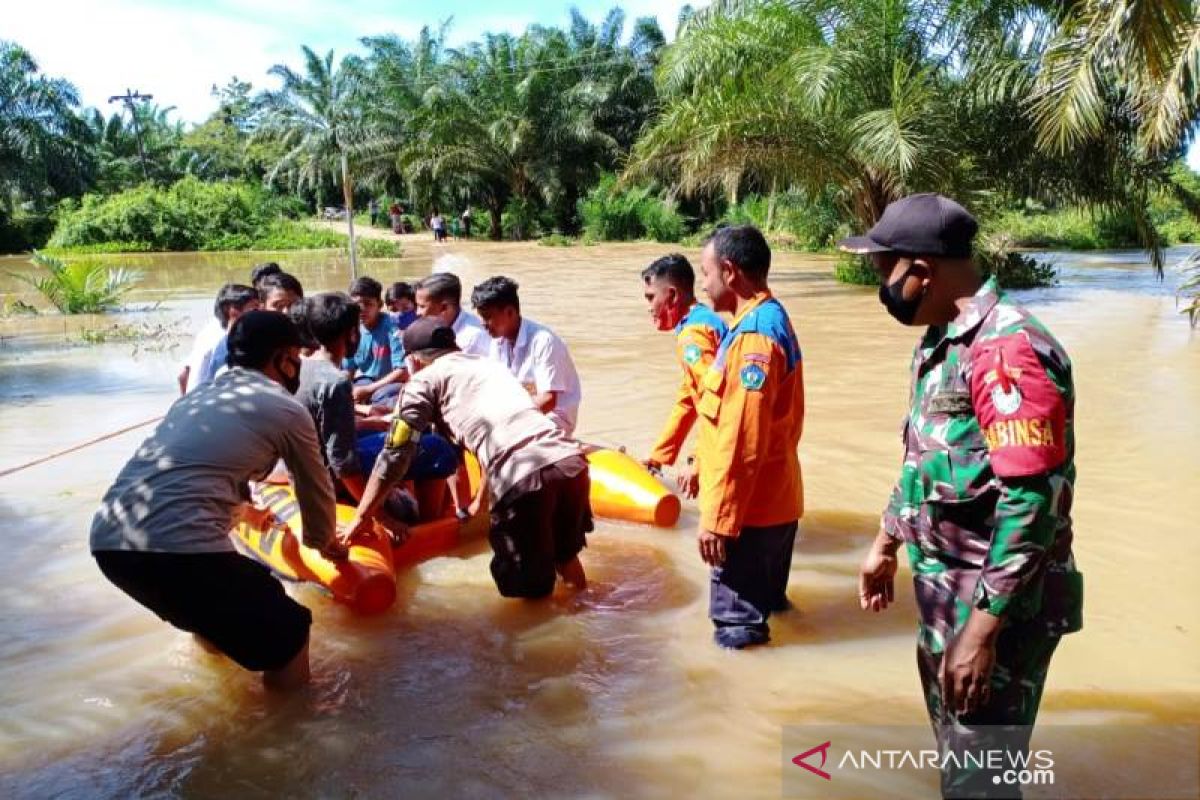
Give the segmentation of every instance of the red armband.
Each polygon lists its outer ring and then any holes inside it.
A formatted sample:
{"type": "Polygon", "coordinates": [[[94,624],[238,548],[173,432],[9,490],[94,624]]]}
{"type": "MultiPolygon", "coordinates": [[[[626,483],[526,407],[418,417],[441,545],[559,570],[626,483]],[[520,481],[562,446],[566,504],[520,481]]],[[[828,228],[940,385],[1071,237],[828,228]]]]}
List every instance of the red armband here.
{"type": "Polygon", "coordinates": [[[1062,464],[1066,456],[1065,429],[1066,409],[1062,394],[1051,380],[1027,338],[1019,333],[979,343],[973,348],[971,390],[972,401],[990,456],[993,472],[1000,477],[1023,477],[1045,473],[1062,464]]]}

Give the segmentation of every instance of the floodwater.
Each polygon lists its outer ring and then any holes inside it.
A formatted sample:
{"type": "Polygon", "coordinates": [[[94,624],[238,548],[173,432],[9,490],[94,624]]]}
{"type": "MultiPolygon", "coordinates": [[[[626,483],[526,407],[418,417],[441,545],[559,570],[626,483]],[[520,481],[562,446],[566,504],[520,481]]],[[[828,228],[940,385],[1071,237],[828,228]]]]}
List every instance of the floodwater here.
{"type": "MultiPolygon", "coordinates": [[[[309,587],[290,590],[314,611],[312,689],[286,699],[265,695],[257,678],[197,648],[102,580],[87,550],[87,525],[101,495],[145,431],[123,435],[0,480],[0,796],[383,797],[776,797],[783,790],[783,726],[809,724],[924,725],[914,656],[915,610],[906,577],[898,581],[898,605],[879,616],[857,609],[856,570],[899,466],[909,353],[916,334],[891,323],[870,290],[834,284],[828,258],[779,253],[770,282],[793,316],[805,352],[808,414],[801,449],[808,509],[796,551],[789,595],[798,609],[772,619],[773,643],[755,651],[729,653],[713,646],[706,614],[707,575],[694,546],[695,509],[670,532],[601,521],[583,557],[593,588],[538,604],[501,599],[490,582],[485,544],[476,544],[402,574],[396,608],[379,619],[356,619],[309,587]]],[[[1053,663],[1040,723],[1092,724],[1200,723],[1199,582],[1200,342],[1174,307],[1172,274],[1160,284],[1132,253],[1061,257],[1062,287],[1022,294],[1068,348],[1076,367],[1078,405],[1077,557],[1087,581],[1084,631],[1065,640],[1053,663]]],[[[173,397],[174,375],[188,345],[174,333],[199,329],[221,282],[244,279],[258,255],[162,254],[117,259],[148,272],[123,321],[154,331],[149,341],[80,345],[81,330],[103,328],[112,320],[12,317],[0,323],[0,470],[163,413],[173,397]]],[[[368,263],[365,271],[385,281],[426,275],[436,259],[471,283],[500,272],[520,281],[524,312],[556,329],[569,342],[584,383],[582,438],[645,453],[666,415],[678,381],[670,336],[652,331],[639,293],[638,270],[667,247],[630,245],[560,248],[472,243],[438,247],[413,239],[401,260],[368,263]]],[[[331,253],[274,255],[312,290],[345,287],[348,266],[331,253]]],[[[1101,795],[1106,771],[1075,763],[1078,795],[1101,795]]],[[[0,294],[22,291],[8,274],[28,267],[16,258],[0,260],[0,294]]],[[[903,793],[883,774],[876,796],[903,793]]],[[[932,796],[937,784],[925,779],[911,796],[932,796]]],[[[1127,738],[1148,754],[1138,727],[1127,738]]]]}

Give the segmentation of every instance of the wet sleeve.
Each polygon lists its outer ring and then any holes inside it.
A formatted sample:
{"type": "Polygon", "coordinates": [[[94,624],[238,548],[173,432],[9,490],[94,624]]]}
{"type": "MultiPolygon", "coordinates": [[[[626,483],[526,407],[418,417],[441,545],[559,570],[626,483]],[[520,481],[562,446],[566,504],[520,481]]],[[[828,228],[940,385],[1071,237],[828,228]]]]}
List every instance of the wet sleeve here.
{"type": "Polygon", "coordinates": [[[336,521],[335,496],[330,476],[321,457],[314,423],[308,411],[298,406],[296,411],[283,420],[283,443],[281,455],[291,475],[301,515],[304,545],[318,549],[333,541],[336,534],[336,521]]]}
{"type": "Polygon", "coordinates": [[[715,359],[716,349],[714,337],[708,336],[694,326],[685,329],[680,335],[679,358],[684,373],[680,387],[666,424],[650,454],[652,460],[662,464],[672,464],[676,461],[686,439],[697,418],[696,399],[705,374],[715,359]]]}
{"type": "Polygon", "coordinates": [[[357,438],[354,401],[351,382],[347,379],[333,384],[324,403],[323,415],[326,458],[330,467],[337,476],[359,475],[362,471],[357,449],[357,438]]]}
{"type": "Polygon", "coordinates": [[[416,445],[421,434],[429,429],[435,416],[437,407],[433,388],[429,382],[418,377],[405,384],[398,398],[392,424],[372,473],[381,477],[387,487],[403,481],[416,450],[416,445]]]}
{"type": "Polygon", "coordinates": [[[772,423],[771,410],[785,371],[784,356],[770,339],[758,333],[746,333],[737,337],[726,352],[725,372],[718,416],[715,449],[701,460],[701,524],[711,532],[735,537],[740,533],[770,440],[772,423]]]}
{"type": "Polygon", "coordinates": [[[1000,617],[1044,568],[1045,554],[1054,541],[1057,525],[1057,496],[1065,481],[1058,469],[1066,459],[1065,427],[1067,399],[1062,376],[1057,376],[1039,358],[1025,332],[981,342],[972,349],[971,400],[984,436],[992,468],[1000,489],[991,541],[975,592],[975,606],[1000,617]]]}

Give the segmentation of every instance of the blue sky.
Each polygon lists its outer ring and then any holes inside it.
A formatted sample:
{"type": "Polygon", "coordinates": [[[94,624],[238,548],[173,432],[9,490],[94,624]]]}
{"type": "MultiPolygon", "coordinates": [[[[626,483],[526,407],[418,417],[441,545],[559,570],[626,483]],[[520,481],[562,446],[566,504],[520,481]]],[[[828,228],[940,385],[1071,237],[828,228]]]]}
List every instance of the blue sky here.
{"type": "MultiPolygon", "coordinates": [[[[391,32],[412,38],[423,25],[454,18],[448,37],[452,45],[468,42],[486,31],[522,31],[531,23],[564,24],[573,5],[597,23],[615,3],[611,0],[470,2],[457,0],[417,3],[404,0],[117,0],[11,0],[6,5],[0,37],[16,41],[31,51],[45,73],[67,78],[78,87],[84,103],[108,109],[107,98],[130,87],[153,95],[157,104],[176,107],[179,118],[192,123],[203,120],[216,106],[209,92],[214,84],[224,85],[233,74],[259,88],[275,85],[265,72],[274,63],[300,64],[299,45],[307,44],[320,52],[333,48],[341,54],[356,49],[359,37],[391,32]]],[[[624,0],[628,28],[637,16],[656,16],[668,36],[672,38],[682,0],[624,0]]],[[[1187,158],[1193,169],[1200,170],[1200,146],[1193,146],[1187,158]]],[[[694,0],[693,6],[707,5],[707,0],[694,0]]]]}
{"type": "MultiPolygon", "coordinates": [[[[321,53],[333,47],[339,54],[357,49],[359,37],[394,32],[411,39],[423,26],[454,18],[448,36],[451,45],[466,43],[486,31],[521,32],[531,23],[565,24],[573,5],[596,23],[616,4],[613,0],[469,2],[458,0],[417,3],[401,0],[72,0],[12,0],[3,11],[0,37],[16,41],[31,52],[45,73],[67,78],[77,86],[86,105],[106,107],[108,97],[130,88],[154,95],[155,102],[177,108],[179,118],[191,122],[201,121],[216,107],[210,91],[213,84],[224,85],[233,74],[259,88],[276,84],[265,73],[273,63],[300,64],[300,44],[306,44],[321,53]]],[[[627,31],[638,16],[655,16],[671,38],[683,0],[627,0],[618,4],[627,12],[627,31]]]]}

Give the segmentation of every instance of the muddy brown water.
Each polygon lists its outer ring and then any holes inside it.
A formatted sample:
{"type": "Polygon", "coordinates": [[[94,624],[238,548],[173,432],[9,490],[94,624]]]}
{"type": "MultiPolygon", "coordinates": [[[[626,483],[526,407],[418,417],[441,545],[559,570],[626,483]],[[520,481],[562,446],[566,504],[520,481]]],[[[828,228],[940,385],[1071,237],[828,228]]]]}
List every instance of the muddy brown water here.
{"type": "MultiPolygon", "coordinates": [[[[877,617],[856,608],[856,568],[899,467],[899,430],[914,332],[892,324],[870,290],[835,284],[829,258],[779,253],[770,281],[796,321],[806,363],[808,411],[801,451],[809,508],[795,554],[790,594],[798,610],[772,619],[772,646],[745,653],[726,653],[712,645],[706,611],[707,576],[694,545],[695,508],[670,532],[601,521],[583,558],[594,584],[584,595],[534,604],[503,600],[490,583],[485,546],[474,545],[403,574],[396,608],[378,619],[355,619],[310,587],[290,589],[314,613],[312,689],[285,699],[266,696],[255,677],[206,654],[103,581],[87,551],[87,528],[98,499],[145,432],[128,434],[0,480],[0,796],[134,796],[775,797],[782,791],[781,730],[788,725],[820,723],[918,725],[924,722],[914,659],[915,612],[906,579],[896,607],[877,617]]],[[[1200,723],[1200,535],[1200,344],[1176,310],[1169,280],[1157,283],[1135,253],[1060,257],[1062,287],[1020,294],[1066,344],[1075,364],[1078,395],[1077,557],[1087,580],[1085,631],[1066,639],[1053,664],[1040,722],[1088,724],[1200,723]]],[[[147,272],[121,321],[155,329],[151,342],[80,345],[81,332],[110,325],[113,318],[11,317],[0,323],[0,470],[160,413],[172,400],[175,373],[188,345],[170,333],[198,329],[221,282],[242,279],[263,254],[158,254],[114,259],[147,272]]],[[[435,261],[472,283],[495,273],[517,278],[526,315],[553,326],[569,343],[585,384],[580,430],[584,438],[646,452],[666,414],[678,381],[670,337],[652,330],[638,290],[637,271],[666,247],[634,245],[559,248],[471,243],[438,247],[413,239],[400,260],[367,262],[365,271],[385,281],[426,275],[435,261]]],[[[334,253],[274,254],[312,290],[345,287],[348,265],[334,253]]],[[[30,269],[22,258],[0,258],[0,295],[32,297],[9,274],[30,269]]],[[[1105,771],[1079,762],[1075,784],[1086,797],[1102,791],[1105,771]]],[[[896,796],[899,789],[881,774],[878,796],[896,796]]],[[[937,791],[927,775],[912,797],[937,791]]]]}

